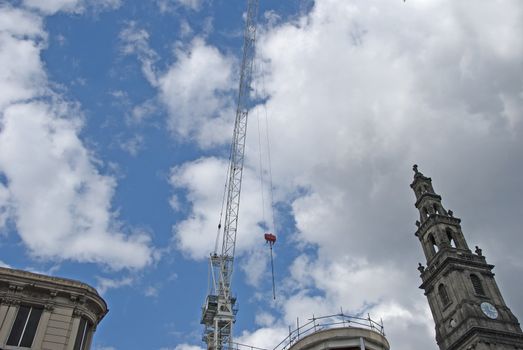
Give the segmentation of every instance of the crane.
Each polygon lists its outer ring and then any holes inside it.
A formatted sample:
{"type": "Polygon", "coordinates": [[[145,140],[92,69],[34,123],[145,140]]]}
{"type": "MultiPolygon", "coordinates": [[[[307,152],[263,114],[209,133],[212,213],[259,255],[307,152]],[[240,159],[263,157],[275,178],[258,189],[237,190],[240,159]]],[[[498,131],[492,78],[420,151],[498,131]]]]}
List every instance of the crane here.
{"type": "MultiPolygon", "coordinates": [[[[230,159],[227,182],[225,187],[226,197],[225,218],[223,227],[221,251],[218,255],[218,244],[210,256],[209,261],[209,290],[202,309],[201,324],[205,326],[203,338],[209,350],[222,350],[232,347],[232,330],[237,311],[236,305],[236,299],[231,293],[231,287],[238,223],[246,135],[253,65],[255,52],[256,30],[256,21],[258,9],[258,0],[247,0],[247,9],[243,40],[243,56],[242,56],[236,114],[230,153],[230,159]]],[[[218,242],[220,234],[221,220],[218,226],[218,242]]]]}

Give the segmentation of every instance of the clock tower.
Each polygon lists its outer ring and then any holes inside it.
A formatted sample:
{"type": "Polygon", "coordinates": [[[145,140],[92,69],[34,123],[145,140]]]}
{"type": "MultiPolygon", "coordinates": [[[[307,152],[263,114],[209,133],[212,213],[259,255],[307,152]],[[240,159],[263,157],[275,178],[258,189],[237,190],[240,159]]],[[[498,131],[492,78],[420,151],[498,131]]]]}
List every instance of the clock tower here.
{"type": "Polygon", "coordinates": [[[417,230],[415,234],[421,243],[426,260],[426,268],[420,263],[418,269],[421,274],[422,283],[420,287],[425,291],[436,326],[436,340],[441,350],[509,350],[523,349],[523,334],[517,319],[505,303],[496,282],[492,271],[494,266],[487,263],[481,249],[476,246],[474,253],[470,250],[462,231],[459,218],[454,217],[453,212],[444,208],[441,202],[441,196],[435,193],[431,180],[419,171],[417,165],[413,165],[414,179],[411,185],[416,197],[415,205],[420,214],[420,219],[416,222],[417,230]]]}

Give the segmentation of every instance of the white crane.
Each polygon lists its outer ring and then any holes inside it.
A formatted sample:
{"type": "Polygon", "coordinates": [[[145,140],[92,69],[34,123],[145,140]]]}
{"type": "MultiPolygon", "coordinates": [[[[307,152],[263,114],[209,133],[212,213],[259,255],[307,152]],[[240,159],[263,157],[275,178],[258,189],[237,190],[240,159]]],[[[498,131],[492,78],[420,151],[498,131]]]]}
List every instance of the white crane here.
{"type": "MultiPolygon", "coordinates": [[[[202,314],[201,323],[205,325],[203,339],[206,343],[208,349],[219,350],[230,348],[232,344],[232,330],[237,310],[235,306],[236,298],[231,295],[231,284],[237,232],[244,158],[245,144],[251,85],[256,36],[256,20],[258,9],[258,0],[247,0],[247,10],[243,44],[243,56],[241,66],[239,87],[235,122],[230,155],[230,162],[226,187],[226,198],[225,218],[223,228],[221,251],[219,255],[217,245],[209,260],[209,291],[205,302],[202,308],[202,314]]],[[[218,228],[218,235],[220,235],[221,223],[218,228]]]]}

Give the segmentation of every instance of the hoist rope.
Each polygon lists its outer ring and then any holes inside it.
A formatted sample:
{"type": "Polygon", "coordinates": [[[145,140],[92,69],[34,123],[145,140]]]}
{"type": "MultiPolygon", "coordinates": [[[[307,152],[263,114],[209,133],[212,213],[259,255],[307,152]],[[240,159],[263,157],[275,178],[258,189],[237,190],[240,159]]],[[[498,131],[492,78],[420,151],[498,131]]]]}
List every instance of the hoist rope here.
{"type": "Polygon", "coordinates": [[[257,114],[256,112],[257,118],[258,135],[259,161],[259,168],[260,186],[261,190],[262,212],[262,219],[265,224],[266,219],[265,214],[264,183],[263,167],[262,154],[261,136],[260,123],[259,108],[256,108],[257,114]]]}
{"type": "MultiPolygon", "coordinates": [[[[267,107],[265,102],[263,106],[265,114],[265,125],[267,149],[268,164],[268,168],[269,184],[270,194],[272,225],[273,232],[276,232],[275,218],[274,203],[274,197],[273,184],[272,171],[271,148],[269,132],[269,125],[267,107]]],[[[262,91],[266,91],[264,68],[262,67],[261,71],[262,71],[261,77],[262,81],[262,91]]],[[[263,61],[261,64],[263,65],[263,61]]]]}

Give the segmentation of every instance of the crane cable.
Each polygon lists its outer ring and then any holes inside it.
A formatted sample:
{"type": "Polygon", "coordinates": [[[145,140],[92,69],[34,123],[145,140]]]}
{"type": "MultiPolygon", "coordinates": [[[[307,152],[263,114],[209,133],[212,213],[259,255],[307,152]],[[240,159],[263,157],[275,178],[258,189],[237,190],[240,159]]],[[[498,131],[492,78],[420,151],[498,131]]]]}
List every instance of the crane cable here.
{"type": "MultiPolygon", "coordinates": [[[[265,140],[267,152],[267,171],[269,192],[270,196],[271,222],[270,224],[267,223],[265,215],[265,193],[264,188],[265,174],[263,165],[262,146],[262,139],[260,121],[260,113],[258,107],[256,113],[257,117],[258,135],[259,163],[259,172],[261,192],[262,210],[262,219],[265,224],[267,224],[269,231],[276,232],[274,201],[273,181],[272,174],[271,147],[270,143],[268,113],[266,103],[264,101],[263,106],[265,122],[265,140]],[[270,225],[272,223],[272,231],[270,225]]],[[[270,252],[272,284],[272,289],[273,299],[276,299],[275,286],[274,264],[273,259],[273,241],[269,242],[270,252]]],[[[266,91],[265,78],[262,60],[259,60],[260,67],[259,71],[261,78],[262,91],[266,91]]],[[[256,90],[256,94],[260,93],[256,90]]]]}

